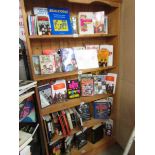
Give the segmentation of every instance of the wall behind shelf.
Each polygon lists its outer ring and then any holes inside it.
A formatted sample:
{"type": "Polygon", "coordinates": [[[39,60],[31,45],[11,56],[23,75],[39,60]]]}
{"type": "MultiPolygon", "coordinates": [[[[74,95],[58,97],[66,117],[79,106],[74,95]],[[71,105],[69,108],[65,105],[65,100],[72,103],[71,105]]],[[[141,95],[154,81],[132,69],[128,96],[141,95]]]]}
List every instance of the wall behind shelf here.
{"type": "MultiPolygon", "coordinates": [[[[135,33],[135,27],[134,29],[135,23],[135,4],[134,6],[135,1],[133,0],[123,0],[121,10],[121,35],[120,56],[120,68],[119,72],[120,76],[119,87],[119,97],[118,99],[119,105],[117,125],[116,137],[119,144],[120,144],[124,149],[126,145],[131,133],[135,123],[135,33]]],[[[131,151],[131,155],[134,155],[134,146],[132,146],[131,151]]]]}

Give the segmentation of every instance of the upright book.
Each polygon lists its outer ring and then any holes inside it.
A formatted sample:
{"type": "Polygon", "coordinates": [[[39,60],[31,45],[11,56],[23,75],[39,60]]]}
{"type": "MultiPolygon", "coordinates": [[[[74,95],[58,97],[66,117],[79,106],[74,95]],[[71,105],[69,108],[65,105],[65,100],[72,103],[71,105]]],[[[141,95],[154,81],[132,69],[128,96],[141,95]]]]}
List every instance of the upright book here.
{"type": "Polygon", "coordinates": [[[79,12],[78,17],[79,32],[79,34],[94,34],[93,19],[93,12],[79,12]]]}
{"type": "Polygon", "coordinates": [[[51,26],[51,33],[55,35],[67,35],[72,34],[72,27],[70,19],[70,14],[69,9],[65,8],[57,8],[49,7],[48,10],[51,26]]]}
{"type": "Polygon", "coordinates": [[[33,55],[32,58],[33,63],[34,73],[37,75],[41,74],[40,65],[39,55],[33,55]]]}

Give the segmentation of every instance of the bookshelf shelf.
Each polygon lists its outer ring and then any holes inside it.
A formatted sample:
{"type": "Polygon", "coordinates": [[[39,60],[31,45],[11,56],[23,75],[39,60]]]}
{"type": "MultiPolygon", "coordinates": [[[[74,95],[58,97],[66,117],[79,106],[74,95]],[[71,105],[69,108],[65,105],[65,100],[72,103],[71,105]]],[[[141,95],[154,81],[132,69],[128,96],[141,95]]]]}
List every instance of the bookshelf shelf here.
{"type": "Polygon", "coordinates": [[[102,94],[100,95],[96,95],[89,97],[82,97],[74,99],[71,99],[65,102],[60,103],[56,104],[48,105],[50,106],[41,109],[41,114],[44,115],[50,114],[50,113],[59,111],[65,109],[66,109],[77,106],[78,104],[79,106],[81,102],[91,102],[99,99],[106,98],[114,95],[108,94],[102,94]]]}
{"type": "Polygon", "coordinates": [[[57,73],[46,75],[35,75],[34,78],[36,81],[47,80],[52,79],[63,78],[61,77],[66,78],[64,77],[79,75],[77,74],[81,73],[79,74],[84,73],[94,72],[107,70],[114,69],[117,67],[115,66],[111,66],[107,67],[102,67],[98,68],[84,69],[80,70],[71,72],[67,72],[57,73]]]}
{"type": "Polygon", "coordinates": [[[43,35],[41,36],[37,35],[33,35],[29,36],[29,39],[51,39],[62,38],[60,39],[65,38],[74,38],[72,39],[77,38],[88,38],[92,37],[90,38],[104,37],[115,37],[118,35],[114,34],[104,34],[100,33],[98,34],[93,34],[85,35],[87,34],[83,35],[77,35],[79,36],[70,35],[43,35]]]}

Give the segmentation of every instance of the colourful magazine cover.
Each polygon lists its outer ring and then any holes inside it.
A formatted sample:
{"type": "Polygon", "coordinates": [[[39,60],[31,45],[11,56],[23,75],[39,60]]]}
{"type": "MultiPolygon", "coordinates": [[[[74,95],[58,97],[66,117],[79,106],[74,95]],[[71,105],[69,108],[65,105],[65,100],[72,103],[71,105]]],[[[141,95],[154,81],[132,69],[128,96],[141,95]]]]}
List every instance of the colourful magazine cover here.
{"type": "Polygon", "coordinates": [[[51,29],[51,33],[55,35],[67,35],[72,34],[72,27],[70,19],[70,13],[68,8],[57,8],[49,7],[48,9],[49,19],[50,17],[51,29]]]}
{"type": "Polygon", "coordinates": [[[39,56],[40,62],[41,74],[50,74],[55,72],[56,70],[54,56],[52,55],[41,55],[39,56]]]}

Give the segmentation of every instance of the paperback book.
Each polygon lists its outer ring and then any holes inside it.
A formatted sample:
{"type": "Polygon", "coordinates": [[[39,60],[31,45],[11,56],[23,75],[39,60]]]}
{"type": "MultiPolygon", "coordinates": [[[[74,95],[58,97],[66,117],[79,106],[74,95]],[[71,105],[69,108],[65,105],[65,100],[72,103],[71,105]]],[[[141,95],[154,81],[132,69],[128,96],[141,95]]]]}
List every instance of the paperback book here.
{"type": "Polygon", "coordinates": [[[106,94],[106,84],[105,75],[93,75],[94,81],[94,94],[106,94]]]}
{"type": "Polygon", "coordinates": [[[100,45],[100,50],[103,51],[101,50],[106,51],[108,51],[108,57],[107,66],[113,66],[113,45],[100,45]]]}
{"type": "Polygon", "coordinates": [[[75,57],[74,50],[71,48],[63,48],[62,50],[61,48],[60,54],[61,52],[62,64],[62,70],[65,72],[74,71],[78,69],[77,64],[75,57]]]}
{"type": "Polygon", "coordinates": [[[57,80],[54,82],[55,81],[51,82],[52,94],[53,102],[55,103],[62,102],[67,100],[67,92],[66,81],[64,80],[57,80]]]}
{"type": "Polygon", "coordinates": [[[107,67],[108,65],[109,54],[109,50],[105,48],[101,48],[98,52],[98,62],[100,67],[107,67]]]}
{"type": "Polygon", "coordinates": [[[108,119],[111,113],[112,104],[112,100],[108,98],[107,99],[103,99],[95,101],[93,105],[94,109],[94,118],[97,119],[108,119]]]}
{"type": "Polygon", "coordinates": [[[54,56],[52,55],[40,55],[39,58],[40,62],[41,74],[50,74],[55,72],[56,70],[54,56]]]}
{"type": "Polygon", "coordinates": [[[104,11],[99,11],[101,12],[94,12],[94,17],[93,21],[94,25],[94,33],[103,33],[104,31],[104,13],[105,15],[104,11]]]}
{"type": "Polygon", "coordinates": [[[80,97],[81,92],[80,85],[78,80],[68,80],[67,83],[67,95],[69,99],[77,98],[80,97]]]}
{"type": "Polygon", "coordinates": [[[116,85],[117,75],[118,74],[112,73],[108,73],[105,78],[106,78],[106,89],[107,93],[114,94],[115,94],[116,85]]]}
{"type": "Polygon", "coordinates": [[[94,94],[94,80],[92,74],[82,74],[80,78],[81,82],[80,80],[81,84],[81,95],[84,96],[93,96],[94,94]]]}
{"type": "Polygon", "coordinates": [[[78,17],[79,30],[79,34],[94,34],[93,19],[93,12],[79,12],[78,17]]]}
{"type": "Polygon", "coordinates": [[[40,65],[39,55],[33,55],[32,58],[33,63],[34,73],[37,75],[41,74],[40,65]]]}
{"type": "Polygon", "coordinates": [[[48,9],[49,19],[50,17],[51,29],[51,33],[55,35],[67,35],[72,34],[72,27],[70,19],[70,14],[69,9],[65,8],[57,8],[49,7],[48,9]]]}
{"type": "Polygon", "coordinates": [[[39,95],[40,95],[41,107],[43,108],[53,103],[53,102],[52,96],[51,87],[49,83],[38,87],[39,95]]]}

